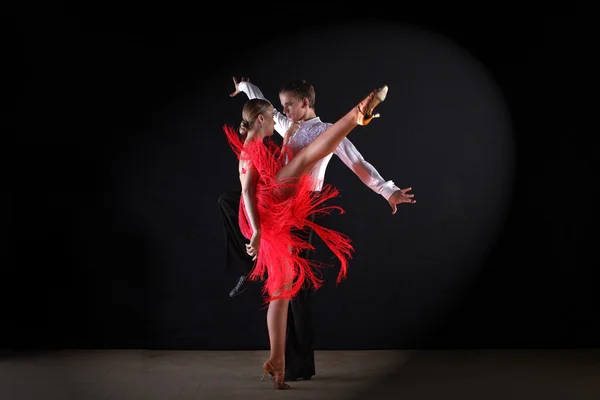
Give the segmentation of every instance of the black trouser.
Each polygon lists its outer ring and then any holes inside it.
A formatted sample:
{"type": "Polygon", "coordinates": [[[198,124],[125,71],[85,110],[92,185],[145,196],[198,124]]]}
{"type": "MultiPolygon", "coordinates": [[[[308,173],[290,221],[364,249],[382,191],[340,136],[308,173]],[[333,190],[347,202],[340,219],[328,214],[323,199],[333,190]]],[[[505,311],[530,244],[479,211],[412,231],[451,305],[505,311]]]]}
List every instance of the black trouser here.
{"type": "MultiPolygon", "coordinates": [[[[290,303],[288,314],[286,342],[286,379],[309,378],[315,374],[314,345],[314,329],[312,303],[312,289],[307,283],[290,303]]],[[[219,198],[219,202],[226,239],[226,269],[233,266],[243,274],[247,274],[251,271],[254,264],[250,257],[245,253],[245,244],[247,240],[242,234],[239,227],[239,210],[241,194],[241,190],[232,190],[222,194],[219,198]]],[[[311,228],[307,233],[309,242],[312,242],[314,234],[311,228]]],[[[303,257],[307,258],[311,257],[311,252],[307,250],[303,257]]]]}
{"type": "Polygon", "coordinates": [[[239,226],[239,211],[241,195],[241,190],[232,190],[222,194],[218,201],[221,213],[226,242],[226,250],[225,259],[226,270],[232,267],[240,274],[247,274],[252,270],[254,263],[251,258],[246,252],[245,245],[248,241],[243,235],[239,226]]]}
{"type": "MultiPolygon", "coordinates": [[[[312,304],[312,289],[309,281],[305,281],[304,285],[298,293],[290,302],[288,314],[285,356],[286,354],[286,379],[309,378],[315,375],[314,344],[314,328],[312,304]]],[[[313,229],[308,229],[308,242],[312,243],[314,234],[313,229]]],[[[302,256],[310,261],[312,252],[307,249],[302,256]]],[[[314,222],[314,214],[310,217],[314,222]]]]}

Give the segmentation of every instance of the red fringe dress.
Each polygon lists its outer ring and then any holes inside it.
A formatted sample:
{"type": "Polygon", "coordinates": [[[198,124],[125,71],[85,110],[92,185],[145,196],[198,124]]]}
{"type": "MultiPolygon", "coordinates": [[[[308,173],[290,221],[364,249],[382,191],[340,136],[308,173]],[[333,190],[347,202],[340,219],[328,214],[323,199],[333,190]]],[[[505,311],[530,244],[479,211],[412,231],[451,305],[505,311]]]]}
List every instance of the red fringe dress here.
{"type": "MultiPolygon", "coordinates": [[[[257,170],[259,177],[256,189],[257,207],[262,231],[260,247],[255,266],[249,276],[250,280],[266,279],[263,289],[267,302],[280,298],[294,298],[308,278],[315,289],[321,288],[323,281],[316,274],[323,263],[307,260],[300,255],[307,249],[315,250],[307,240],[305,232],[310,228],[320,237],[341,263],[337,284],[346,277],[349,258],[353,250],[350,238],[340,232],[321,226],[310,218],[313,213],[317,216],[330,214],[334,209],[344,214],[344,209],[338,206],[328,206],[323,203],[339,195],[339,191],[331,185],[326,185],[315,195],[313,178],[307,174],[288,182],[278,182],[275,175],[284,166],[285,155],[277,144],[269,137],[262,140],[254,140],[244,144],[242,137],[234,128],[225,125],[224,130],[229,143],[239,160],[245,159],[251,167],[257,170]],[[290,185],[295,185],[296,191],[287,199],[281,192],[290,185]],[[282,288],[287,278],[293,277],[292,290],[286,291],[282,288]],[[279,296],[273,295],[279,291],[279,296]]],[[[239,212],[239,224],[242,233],[247,240],[252,237],[253,231],[249,222],[242,195],[239,212]]],[[[288,151],[284,150],[288,156],[292,156],[288,151]]]]}

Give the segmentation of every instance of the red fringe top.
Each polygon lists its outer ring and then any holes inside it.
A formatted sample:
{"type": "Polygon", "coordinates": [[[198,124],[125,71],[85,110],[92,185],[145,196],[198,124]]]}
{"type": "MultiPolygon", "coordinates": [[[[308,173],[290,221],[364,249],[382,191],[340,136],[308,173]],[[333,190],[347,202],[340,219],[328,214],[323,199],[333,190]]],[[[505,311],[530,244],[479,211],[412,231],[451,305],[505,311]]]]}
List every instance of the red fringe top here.
{"type": "MultiPolygon", "coordinates": [[[[337,284],[346,277],[349,258],[353,250],[350,239],[346,235],[315,223],[310,217],[314,212],[316,220],[321,215],[328,215],[334,209],[344,214],[342,207],[324,205],[327,201],[339,195],[338,190],[330,185],[324,185],[321,191],[314,192],[315,183],[310,175],[306,174],[296,179],[280,182],[276,177],[277,172],[283,167],[284,154],[277,144],[269,138],[262,140],[251,140],[245,143],[234,128],[225,125],[224,130],[229,143],[239,160],[248,161],[249,168],[257,169],[259,177],[256,189],[257,206],[262,231],[260,248],[256,264],[249,276],[251,280],[266,279],[263,289],[263,294],[268,295],[267,302],[280,298],[294,298],[308,278],[314,289],[320,288],[323,282],[315,273],[324,265],[320,262],[306,260],[300,256],[306,249],[314,250],[313,246],[307,242],[307,229],[312,228],[339,260],[341,265],[337,280],[337,284]],[[285,291],[282,286],[287,282],[294,281],[290,291],[285,291]],[[288,193],[290,184],[294,186],[293,194],[285,196],[283,188],[288,193]]],[[[239,224],[244,237],[251,239],[253,231],[249,222],[242,195],[239,213],[239,224]]],[[[293,156],[285,150],[289,157],[293,156]]]]}

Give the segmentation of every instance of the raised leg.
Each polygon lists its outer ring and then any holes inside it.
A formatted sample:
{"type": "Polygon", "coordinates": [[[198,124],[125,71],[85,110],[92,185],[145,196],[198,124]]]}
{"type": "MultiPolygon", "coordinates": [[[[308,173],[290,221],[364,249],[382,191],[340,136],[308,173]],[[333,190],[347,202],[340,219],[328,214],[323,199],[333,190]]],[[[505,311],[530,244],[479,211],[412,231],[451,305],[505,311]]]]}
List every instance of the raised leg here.
{"type": "Polygon", "coordinates": [[[286,165],[278,172],[277,177],[279,181],[287,180],[298,177],[310,170],[318,161],[334,151],[344,138],[358,125],[366,125],[374,118],[379,116],[379,114],[373,114],[374,108],[383,101],[384,101],[389,88],[385,86],[372,92],[355,107],[320,135],[311,143],[301,151],[286,165]]]}

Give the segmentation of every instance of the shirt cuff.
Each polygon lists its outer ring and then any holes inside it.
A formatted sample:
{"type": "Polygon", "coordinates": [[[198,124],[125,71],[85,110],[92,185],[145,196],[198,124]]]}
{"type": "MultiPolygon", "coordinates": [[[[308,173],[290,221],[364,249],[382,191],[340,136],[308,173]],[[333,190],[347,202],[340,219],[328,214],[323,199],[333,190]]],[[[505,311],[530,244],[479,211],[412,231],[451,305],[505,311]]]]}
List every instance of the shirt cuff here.
{"type": "Polygon", "coordinates": [[[385,183],[381,189],[381,194],[387,201],[395,191],[396,191],[400,189],[394,184],[394,182],[390,180],[385,183]]]}

